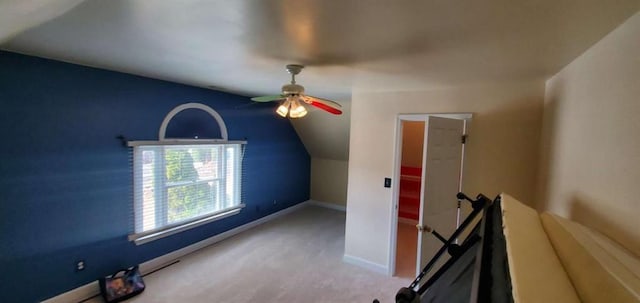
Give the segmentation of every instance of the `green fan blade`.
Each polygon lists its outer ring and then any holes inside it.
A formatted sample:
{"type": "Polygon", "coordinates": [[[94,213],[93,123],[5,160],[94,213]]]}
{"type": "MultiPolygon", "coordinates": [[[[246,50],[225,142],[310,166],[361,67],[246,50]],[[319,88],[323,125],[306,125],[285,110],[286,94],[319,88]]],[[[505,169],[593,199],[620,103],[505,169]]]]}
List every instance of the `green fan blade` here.
{"type": "Polygon", "coordinates": [[[252,101],[261,102],[269,102],[274,101],[281,100],[285,98],[285,96],[281,95],[272,95],[268,96],[263,96],[255,97],[251,98],[252,101]]]}

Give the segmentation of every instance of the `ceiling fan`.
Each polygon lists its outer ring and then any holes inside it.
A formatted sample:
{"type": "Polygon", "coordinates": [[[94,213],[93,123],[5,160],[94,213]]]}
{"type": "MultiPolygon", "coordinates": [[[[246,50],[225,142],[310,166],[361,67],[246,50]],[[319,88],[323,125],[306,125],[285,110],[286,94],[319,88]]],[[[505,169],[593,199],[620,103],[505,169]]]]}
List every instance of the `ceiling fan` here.
{"type": "Polygon", "coordinates": [[[295,77],[305,66],[293,64],[286,65],[286,69],[291,75],[291,83],[282,86],[282,93],[278,95],[263,96],[251,98],[251,100],[258,102],[265,102],[282,101],[282,102],[276,111],[281,117],[299,118],[303,117],[308,113],[302,102],[336,115],[342,114],[341,105],[333,101],[304,94],[304,86],[296,84],[295,77]]]}

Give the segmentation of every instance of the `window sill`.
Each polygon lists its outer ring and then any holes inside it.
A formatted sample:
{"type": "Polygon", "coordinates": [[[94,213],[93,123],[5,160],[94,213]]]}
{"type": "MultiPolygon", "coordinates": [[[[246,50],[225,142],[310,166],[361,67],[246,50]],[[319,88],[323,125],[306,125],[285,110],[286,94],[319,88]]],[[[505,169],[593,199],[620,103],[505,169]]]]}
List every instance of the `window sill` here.
{"type": "Polygon", "coordinates": [[[242,209],[246,205],[242,204],[242,205],[236,207],[222,212],[216,213],[206,217],[192,221],[188,221],[183,224],[173,227],[148,234],[147,233],[133,234],[128,237],[129,241],[133,241],[137,245],[143,244],[162,238],[184,231],[206,224],[232,216],[238,214],[242,209]]]}

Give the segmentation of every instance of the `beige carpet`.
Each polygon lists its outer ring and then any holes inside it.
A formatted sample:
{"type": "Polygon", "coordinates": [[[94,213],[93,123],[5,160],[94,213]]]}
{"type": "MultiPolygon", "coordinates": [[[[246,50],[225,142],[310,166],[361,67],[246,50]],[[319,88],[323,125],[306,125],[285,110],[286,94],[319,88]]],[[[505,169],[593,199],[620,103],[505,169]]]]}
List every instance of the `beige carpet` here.
{"type": "MultiPolygon", "coordinates": [[[[144,293],[127,302],[317,302],[371,302],[376,297],[382,302],[394,302],[395,291],[411,282],[406,278],[392,278],[343,262],[345,213],[313,206],[309,206],[182,258],[178,263],[145,277],[147,288],[144,293]]],[[[99,297],[86,302],[102,302],[99,297]]]]}

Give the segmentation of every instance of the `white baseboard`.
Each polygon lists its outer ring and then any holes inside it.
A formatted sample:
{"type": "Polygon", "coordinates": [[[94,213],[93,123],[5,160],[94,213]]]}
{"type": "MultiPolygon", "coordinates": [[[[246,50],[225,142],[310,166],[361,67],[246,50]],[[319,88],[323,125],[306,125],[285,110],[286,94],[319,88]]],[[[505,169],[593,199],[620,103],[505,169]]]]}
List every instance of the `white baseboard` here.
{"type": "Polygon", "coordinates": [[[327,208],[344,212],[346,212],[346,206],[333,203],[324,202],[320,201],[313,200],[309,200],[308,203],[309,205],[313,205],[321,207],[327,208]]]}
{"type": "MultiPolygon", "coordinates": [[[[164,255],[140,264],[140,271],[143,275],[158,269],[177,260],[179,258],[216,243],[247,230],[312,204],[310,200],[308,200],[277,212],[219,234],[164,255]]],[[[100,292],[98,282],[95,281],[79,287],[46,300],[42,303],[59,303],[80,302],[92,297],[99,295],[100,292]]]]}
{"type": "Polygon", "coordinates": [[[381,274],[388,275],[389,275],[389,271],[388,267],[383,265],[372,262],[361,258],[345,254],[343,256],[343,261],[347,263],[361,267],[381,274]]]}

